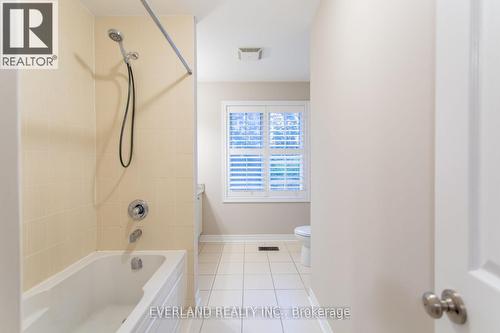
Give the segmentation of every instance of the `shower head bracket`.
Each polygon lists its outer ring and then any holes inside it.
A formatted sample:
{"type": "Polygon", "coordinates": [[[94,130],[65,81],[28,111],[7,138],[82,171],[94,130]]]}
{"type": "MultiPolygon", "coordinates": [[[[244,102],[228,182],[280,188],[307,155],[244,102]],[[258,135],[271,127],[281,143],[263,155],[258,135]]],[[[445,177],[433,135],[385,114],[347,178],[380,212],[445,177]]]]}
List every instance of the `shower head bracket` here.
{"type": "Polygon", "coordinates": [[[128,52],[126,55],[127,60],[138,60],[139,58],[139,53],[137,52],[128,52]]]}

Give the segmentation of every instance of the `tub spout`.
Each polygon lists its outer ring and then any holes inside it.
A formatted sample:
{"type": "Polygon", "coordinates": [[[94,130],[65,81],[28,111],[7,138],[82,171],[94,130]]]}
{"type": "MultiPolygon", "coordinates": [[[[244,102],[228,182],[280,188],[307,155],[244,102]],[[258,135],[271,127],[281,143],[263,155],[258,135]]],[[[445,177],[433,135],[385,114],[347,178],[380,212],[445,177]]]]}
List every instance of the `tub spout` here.
{"type": "Polygon", "coordinates": [[[138,270],[142,269],[143,265],[142,260],[138,257],[133,257],[131,261],[131,269],[134,270],[138,270]]]}
{"type": "Polygon", "coordinates": [[[142,231],[141,229],[137,229],[131,233],[129,237],[129,243],[133,243],[137,241],[142,235],[142,231]]]}

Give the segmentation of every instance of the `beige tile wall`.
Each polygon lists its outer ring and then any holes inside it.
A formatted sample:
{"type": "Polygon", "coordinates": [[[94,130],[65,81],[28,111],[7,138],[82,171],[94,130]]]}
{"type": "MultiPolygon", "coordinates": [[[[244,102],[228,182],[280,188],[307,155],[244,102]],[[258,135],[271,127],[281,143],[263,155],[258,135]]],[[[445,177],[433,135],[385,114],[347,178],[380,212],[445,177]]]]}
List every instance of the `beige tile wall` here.
{"type": "MultiPolygon", "coordinates": [[[[97,17],[95,26],[96,60],[97,165],[98,250],[126,249],[130,250],[187,249],[189,253],[189,280],[192,288],[194,272],[193,254],[195,250],[194,231],[195,152],[194,148],[195,126],[195,82],[193,76],[188,76],[172,50],[149,17],[97,17]],[[137,93],[137,106],[134,156],[130,167],[126,170],[121,167],[118,156],[118,140],[127,88],[126,68],[121,58],[118,45],[107,37],[108,28],[117,28],[125,35],[124,43],[127,50],[139,52],[140,59],[133,62],[137,93]],[[127,206],[133,199],[145,199],[150,205],[150,214],[144,221],[135,222],[127,217],[127,206]],[[137,227],[143,230],[143,236],[133,245],[128,243],[129,234],[137,227]]],[[[190,16],[162,17],[162,20],[189,64],[194,68],[194,19],[190,16]]],[[[194,298],[190,292],[189,302],[194,298]]],[[[128,153],[128,143],[124,150],[128,153]]]]}
{"type": "Polygon", "coordinates": [[[24,259],[23,286],[25,290],[34,285],[96,249],[96,210],[94,206],[95,150],[95,136],[94,81],[91,74],[94,67],[94,17],[76,0],[59,1],[59,70],[42,70],[20,71],[19,96],[22,124],[22,160],[23,252],[24,259]]]}
{"type": "MultiPolygon", "coordinates": [[[[59,2],[59,69],[52,71],[24,71],[20,77],[20,106],[22,114],[24,290],[28,289],[94,250],[122,249],[187,249],[189,253],[189,277],[191,291],[193,286],[195,245],[194,232],[195,151],[194,146],[195,129],[194,77],[187,75],[167,43],[148,17],[101,17],[96,19],[76,0],[59,2]],[[118,28],[125,34],[125,46],[140,53],[140,59],[134,63],[137,92],[137,104],[135,154],[131,167],[125,170],[120,166],[118,156],[118,137],[126,89],[126,72],[117,45],[108,38],[106,32],[111,27],[118,28]],[[150,214],[146,220],[139,223],[130,221],[126,214],[127,203],[136,198],[146,199],[150,205],[150,214]],[[133,246],[128,245],[128,235],[136,228],[143,228],[143,237],[133,246]]],[[[188,62],[194,66],[194,19],[190,15],[162,18],[188,62]]],[[[189,301],[193,301],[193,294],[189,293],[189,301]]]]}

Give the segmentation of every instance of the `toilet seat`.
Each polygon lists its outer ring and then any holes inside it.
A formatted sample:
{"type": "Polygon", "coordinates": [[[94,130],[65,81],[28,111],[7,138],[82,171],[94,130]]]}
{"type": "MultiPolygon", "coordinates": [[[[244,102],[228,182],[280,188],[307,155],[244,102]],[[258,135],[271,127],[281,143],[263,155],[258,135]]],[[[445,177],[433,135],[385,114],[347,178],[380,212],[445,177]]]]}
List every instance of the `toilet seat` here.
{"type": "Polygon", "coordinates": [[[304,237],[310,237],[311,235],[311,226],[307,225],[309,226],[304,226],[296,227],[294,231],[296,235],[304,237]]]}

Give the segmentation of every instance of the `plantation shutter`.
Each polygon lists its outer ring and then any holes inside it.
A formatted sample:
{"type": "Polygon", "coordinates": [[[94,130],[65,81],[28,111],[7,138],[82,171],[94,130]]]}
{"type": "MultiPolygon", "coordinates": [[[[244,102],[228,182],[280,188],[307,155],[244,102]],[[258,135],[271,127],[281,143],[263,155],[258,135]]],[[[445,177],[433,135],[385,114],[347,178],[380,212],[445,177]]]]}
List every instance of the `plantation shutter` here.
{"type": "Polygon", "coordinates": [[[308,200],[307,175],[307,144],[305,127],[307,103],[303,102],[225,102],[224,106],[225,136],[224,144],[225,158],[225,201],[232,201],[303,201],[308,200]]]}

